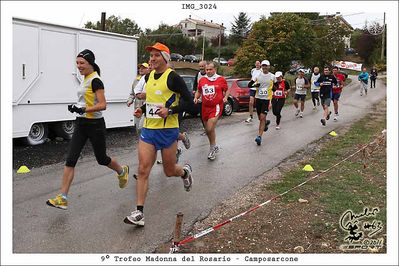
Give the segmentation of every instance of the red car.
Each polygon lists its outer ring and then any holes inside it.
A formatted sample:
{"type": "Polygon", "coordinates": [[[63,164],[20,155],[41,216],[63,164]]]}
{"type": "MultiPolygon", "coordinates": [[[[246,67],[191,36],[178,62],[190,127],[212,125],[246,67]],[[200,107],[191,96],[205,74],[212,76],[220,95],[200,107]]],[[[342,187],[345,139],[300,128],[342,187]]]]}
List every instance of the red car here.
{"type": "Polygon", "coordinates": [[[227,65],[229,66],[233,66],[235,64],[235,60],[236,59],[233,58],[229,59],[227,65]]]}
{"type": "Polygon", "coordinates": [[[250,98],[249,94],[250,88],[249,90],[248,84],[251,80],[247,78],[243,78],[241,79],[227,79],[227,83],[230,91],[230,98],[229,100],[233,107],[233,111],[237,111],[243,108],[248,108],[249,104],[249,100],[250,98]]]}

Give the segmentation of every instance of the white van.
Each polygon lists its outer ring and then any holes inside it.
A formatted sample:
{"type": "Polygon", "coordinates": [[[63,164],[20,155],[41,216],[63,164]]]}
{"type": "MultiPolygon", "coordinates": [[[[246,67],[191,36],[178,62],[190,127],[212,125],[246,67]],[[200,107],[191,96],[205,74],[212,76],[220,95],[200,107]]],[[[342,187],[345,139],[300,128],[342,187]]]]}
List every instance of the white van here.
{"type": "Polygon", "coordinates": [[[107,128],[133,126],[133,109],[126,107],[126,100],[131,90],[131,86],[137,75],[137,37],[99,31],[58,25],[13,17],[13,138],[25,138],[28,144],[33,145],[41,144],[46,140],[49,130],[53,130],[55,134],[67,139],[71,138],[74,128],[75,115],[68,111],[67,105],[77,102],[77,91],[82,77],[76,67],[76,55],[85,48],[93,51],[96,57],[96,62],[101,70],[101,75],[105,88],[105,94],[107,101],[107,108],[103,113],[107,128]]]}

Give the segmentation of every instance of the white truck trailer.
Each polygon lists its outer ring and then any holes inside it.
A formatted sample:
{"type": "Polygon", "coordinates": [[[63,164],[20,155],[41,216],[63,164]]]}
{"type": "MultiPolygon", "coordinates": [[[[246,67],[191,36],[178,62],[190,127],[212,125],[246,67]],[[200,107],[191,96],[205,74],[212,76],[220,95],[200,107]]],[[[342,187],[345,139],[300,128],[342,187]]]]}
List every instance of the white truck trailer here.
{"type": "Polygon", "coordinates": [[[93,51],[96,57],[96,63],[100,66],[102,79],[104,83],[107,108],[103,113],[107,128],[133,126],[133,109],[126,107],[126,101],[137,73],[137,37],[99,31],[58,25],[13,17],[13,138],[25,138],[28,144],[33,145],[41,144],[46,140],[49,130],[53,130],[55,134],[67,139],[71,138],[74,128],[75,115],[68,111],[67,105],[77,101],[77,90],[82,77],[76,67],[76,55],[85,48],[93,51]]]}

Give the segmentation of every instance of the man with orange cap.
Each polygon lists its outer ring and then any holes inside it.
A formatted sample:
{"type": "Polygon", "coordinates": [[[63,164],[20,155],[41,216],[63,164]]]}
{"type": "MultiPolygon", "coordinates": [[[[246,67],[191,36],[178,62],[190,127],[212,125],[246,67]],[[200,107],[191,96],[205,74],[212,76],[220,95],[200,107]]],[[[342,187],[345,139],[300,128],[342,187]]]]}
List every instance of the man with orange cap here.
{"type": "Polygon", "coordinates": [[[124,219],[125,223],[144,226],[144,205],[146,196],[148,189],[148,180],[151,169],[156,159],[157,150],[161,150],[164,172],[167,177],[176,176],[182,178],[185,191],[190,191],[193,182],[191,165],[187,164],[183,166],[177,165],[176,160],[177,141],[179,134],[179,130],[178,113],[185,111],[191,111],[194,104],[192,97],[186,86],[185,82],[178,74],[168,67],[168,63],[170,59],[170,52],[168,47],[161,43],[157,43],[151,46],[147,46],[146,50],[150,52],[150,63],[154,69],[150,73],[145,75],[146,85],[145,84],[146,98],[146,103],[135,111],[135,117],[141,117],[145,112],[145,118],[138,146],[138,152],[139,164],[137,177],[136,194],[136,201],[137,209],[124,219]],[[186,104],[179,106],[179,100],[181,96],[186,104]]]}

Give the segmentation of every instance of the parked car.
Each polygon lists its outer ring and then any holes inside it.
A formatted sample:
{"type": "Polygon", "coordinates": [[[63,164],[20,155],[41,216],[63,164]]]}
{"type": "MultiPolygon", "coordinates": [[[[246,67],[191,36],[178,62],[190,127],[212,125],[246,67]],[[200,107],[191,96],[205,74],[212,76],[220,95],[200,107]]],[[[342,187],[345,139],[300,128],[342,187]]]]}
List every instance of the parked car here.
{"type": "Polygon", "coordinates": [[[183,60],[183,56],[181,54],[175,53],[171,53],[171,56],[170,57],[171,61],[181,61],[183,60]]]}
{"type": "Polygon", "coordinates": [[[242,109],[248,108],[249,104],[250,94],[250,89],[248,86],[249,81],[250,83],[250,79],[246,78],[239,79],[235,78],[233,79],[227,79],[227,83],[230,91],[230,96],[229,100],[233,110],[238,112],[241,108],[242,109]]]}
{"type": "Polygon", "coordinates": [[[199,60],[196,56],[192,55],[185,55],[183,59],[185,62],[191,62],[191,63],[195,62],[199,62],[199,60]]]}
{"type": "Polygon", "coordinates": [[[213,59],[213,62],[218,63],[220,62],[220,66],[221,65],[228,65],[228,61],[226,59],[222,58],[221,57],[219,62],[219,58],[217,57],[213,59]]]}
{"type": "MultiPolygon", "coordinates": [[[[196,91],[196,88],[194,88],[194,85],[196,77],[192,75],[180,75],[183,79],[184,80],[189,91],[189,92],[193,93],[192,94],[193,99],[196,91]]],[[[200,104],[196,104],[194,108],[193,113],[190,114],[193,116],[198,116],[200,112],[200,104]]],[[[189,114],[184,113],[183,116],[185,117],[189,114]]]]}
{"type": "MultiPolygon", "coordinates": [[[[181,75],[181,76],[185,82],[188,89],[188,90],[192,93],[193,99],[196,91],[196,88],[194,88],[195,76],[189,75],[181,75]]],[[[230,100],[226,103],[224,105],[223,115],[229,116],[231,115],[233,111],[233,107],[232,104],[233,100],[231,99],[232,100],[228,99],[230,100]]],[[[196,104],[193,111],[194,112],[189,115],[195,116],[197,116],[200,114],[201,104],[202,103],[197,103],[199,104],[196,104]]],[[[189,114],[183,114],[184,118],[185,117],[189,114]]]]}
{"type": "Polygon", "coordinates": [[[229,58],[227,65],[229,66],[233,66],[235,63],[236,59],[232,58],[230,60],[229,58]]]}
{"type": "Polygon", "coordinates": [[[358,55],[358,54],[354,48],[346,48],[345,50],[345,54],[348,55],[358,55]]]}
{"type": "Polygon", "coordinates": [[[293,75],[295,75],[299,69],[303,68],[303,66],[296,66],[292,68],[291,68],[288,72],[293,75]]]}

